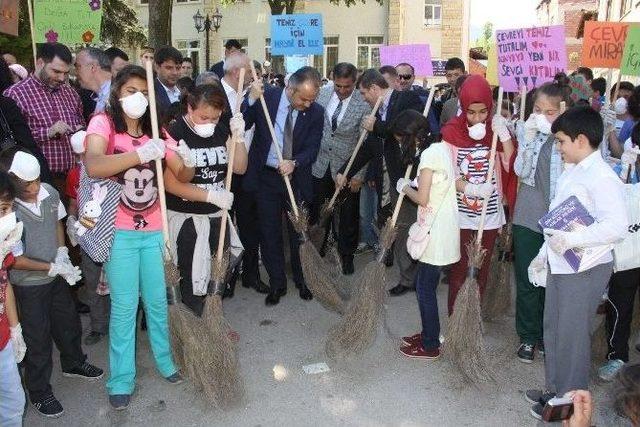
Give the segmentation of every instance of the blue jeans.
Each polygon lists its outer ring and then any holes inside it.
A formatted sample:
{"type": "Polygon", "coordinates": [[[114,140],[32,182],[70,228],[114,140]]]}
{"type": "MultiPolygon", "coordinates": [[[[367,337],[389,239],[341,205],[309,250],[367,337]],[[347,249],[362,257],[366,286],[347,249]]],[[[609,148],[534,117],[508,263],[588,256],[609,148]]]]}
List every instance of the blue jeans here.
{"type": "Polygon", "coordinates": [[[359,209],[360,219],[360,241],[365,243],[372,247],[378,243],[378,237],[374,228],[374,222],[377,216],[377,194],[376,189],[371,187],[365,182],[361,189],[360,198],[360,205],[359,209]]]}
{"type": "Polygon", "coordinates": [[[14,353],[11,341],[9,341],[4,349],[0,350],[0,426],[7,427],[18,427],[22,426],[22,420],[25,402],[25,394],[23,390],[17,364],[15,363],[14,353]]]}
{"type": "Polygon", "coordinates": [[[415,285],[422,325],[422,342],[425,350],[432,350],[440,347],[440,343],[439,339],[440,333],[440,328],[436,290],[439,282],[441,267],[419,262],[415,278],[415,285]]]}

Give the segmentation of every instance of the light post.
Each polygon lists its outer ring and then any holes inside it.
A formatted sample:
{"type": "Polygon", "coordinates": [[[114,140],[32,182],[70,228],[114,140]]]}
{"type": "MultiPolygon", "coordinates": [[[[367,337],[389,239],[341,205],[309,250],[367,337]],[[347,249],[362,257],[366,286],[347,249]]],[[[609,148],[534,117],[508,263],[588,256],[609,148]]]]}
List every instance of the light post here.
{"type": "Polygon", "coordinates": [[[205,32],[205,59],[206,69],[209,70],[210,64],[210,55],[209,34],[212,27],[216,33],[221,25],[222,17],[223,17],[218,8],[217,7],[211,18],[208,13],[205,18],[198,9],[196,14],[193,16],[195,28],[198,33],[205,32]]]}

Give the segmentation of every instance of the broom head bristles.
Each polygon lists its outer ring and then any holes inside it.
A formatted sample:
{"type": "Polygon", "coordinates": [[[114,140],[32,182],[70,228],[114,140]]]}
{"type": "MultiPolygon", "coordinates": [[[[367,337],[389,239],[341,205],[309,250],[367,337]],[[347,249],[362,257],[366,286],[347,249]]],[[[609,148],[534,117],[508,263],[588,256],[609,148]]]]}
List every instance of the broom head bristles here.
{"type": "Polygon", "coordinates": [[[215,295],[222,295],[224,292],[226,283],[225,282],[229,265],[230,253],[227,248],[223,253],[221,258],[219,258],[214,254],[211,260],[211,269],[212,281],[214,286],[213,293],[215,295]]]}
{"type": "MultiPolygon", "coordinates": [[[[482,333],[482,323],[480,309],[480,298],[478,285],[474,274],[469,274],[462,286],[455,301],[453,313],[449,319],[448,329],[443,350],[449,359],[462,374],[465,380],[473,384],[479,384],[494,381],[494,375],[488,363],[488,355],[485,348],[482,333]]],[[[467,245],[470,273],[479,271],[483,259],[486,252],[476,242],[472,242],[467,245]]]]}

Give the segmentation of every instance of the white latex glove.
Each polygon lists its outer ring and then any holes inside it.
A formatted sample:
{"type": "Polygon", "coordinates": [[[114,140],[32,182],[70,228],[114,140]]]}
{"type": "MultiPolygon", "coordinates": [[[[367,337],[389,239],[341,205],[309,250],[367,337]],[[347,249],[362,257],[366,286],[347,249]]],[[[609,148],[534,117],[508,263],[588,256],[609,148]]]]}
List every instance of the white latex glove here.
{"type": "Polygon", "coordinates": [[[505,142],[511,139],[511,134],[509,133],[507,121],[502,115],[498,114],[493,117],[492,122],[492,131],[497,134],[501,142],[505,142]]]}
{"type": "Polygon", "coordinates": [[[638,159],[638,155],[639,151],[637,147],[632,147],[634,148],[625,150],[621,157],[621,163],[623,164],[627,164],[632,165],[636,163],[638,159]]]}
{"type": "Polygon", "coordinates": [[[80,268],[71,264],[64,264],[63,269],[60,274],[71,286],[75,285],[79,281],[80,281],[82,277],[80,268]]]}
{"type": "Polygon", "coordinates": [[[600,114],[603,121],[604,129],[606,130],[614,127],[617,119],[617,115],[616,115],[615,111],[609,108],[603,108],[600,110],[600,114]]]}
{"type": "Polygon", "coordinates": [[[140,159],[140,163],[143,164],[148,163],[157,159],[162,159],[165,154],[165,141],[161,139],[150,139],[142,146],[136,149],[136,151],[140,159]]]}
{"type": "Polygon", "coordinates": [[[545,236],[545,240],[549,247],[551,249],[558,254],[563,255],[567,251],[574,248],[579,247],[578,238],[578,232],[568,232],[550,229],[544,229],[543,232],[545,236]]]}
{"type": "Polygon", "coordinates": [[[47,274],[50,277],[55,277],[62,274],[63,271],[65,271],[66,266],[65,264],[53,262],[54,263],[50,263],[50,268],[47,274]]]}
{"type": "Polygon", "coordinates": [[[16,244],[21,238],[23,230],[23,222],[18,222],[15,228],[11,231],[7,237],[0,245],[0,263],[4,260],[7,255],[11,252],[13,248],[16,244]]]}
{"type": "Polygon", "coordinates": [[[396,189],[398,193],[398,194],[402,194],[405,187],[411,185],[411,180],[409,179],[403,178],[399,178],[396,185],[396,189]]]}
{"type": "Polygon", "coordinates": [[[23,337],[21,325],[18,323],[16,326],[10,327],[10,336],[14,353],[16,363],[20,363],[23,359],[26,353],[27,347],[23,337]]]}
{"type": "Polygon", "coordinates": [[[49,138],[53,138],[57,135],[63,135],[71,131],[71,129],[69,125],[62,121],[58,121],[52,125],[48,130],[47,133],[49,138]]]}
{"type": "Polygon", "coordinates": [[[237,138],[237,143],[244,143],[245,124],[242,113],[238,113],[234,114],[230,121],[230,129],[233,136],[237,138]]]}
{"type": "Polygon", "coordinates": [[[165,145],[166,148],[170,149],[176,153],[182,160],[186,168],[191,168],[195,167],[195,156],[184,140],[181,139],[175,146],[169,145],[165,145]]]}
{"type": "Polygon", "coordinates": [[[524,124],[524,136],[526,141],[532,141],[535,137],[538,131],[536,120],[536,114],[532,113],[529,117],[524,124]]]}
{"type": "Polygon", "coordinates": [[[464,194],[471,197],[477,197],[486,199],[490,197],[493,193],[495,189],[494,185],[486,182],[481,184],[475,184],[469,183],[465,186],[464,190],[464,194]]]}
{"type": "Polygon", "coordinates": [[[228,210],[231,209],[233,203],[234,197],[233,193],[224,189],[219,190],[209,190],[207,197],[207,202],[215,205],[222,209],[228,210]]]}
{"type": "Polygon", "coordinates": [[[250,87],[249,98],[254,101],[258,100],[264,93],[264,87],[263,83],[261,79],[259,79],[252,82],[250,87]]]}
{"type": "Polygon", "coordinates": [[[62,246],[57,249],[57,251],[55,259],[55,263],[64,264],[66,263],[71,264],[71,262],[68,253],[68,249],[66,246],[62,246]]]}
{"type": "Polygon", "coordinates": [[[66,228],[66,233],[72,246],[74,247],[78,245],[77,230],[75,226],[77,222],[76,216],[70,215],[67,217],[66,228]]]}
{"type": "Polygon", "coordinates": [[[528,268],[528,276],[529,282],[535,286],[542,287],[546,287],[547,272],[547,258],[546,247],[542,247],[538,255],[533,259],[528,268]]]}

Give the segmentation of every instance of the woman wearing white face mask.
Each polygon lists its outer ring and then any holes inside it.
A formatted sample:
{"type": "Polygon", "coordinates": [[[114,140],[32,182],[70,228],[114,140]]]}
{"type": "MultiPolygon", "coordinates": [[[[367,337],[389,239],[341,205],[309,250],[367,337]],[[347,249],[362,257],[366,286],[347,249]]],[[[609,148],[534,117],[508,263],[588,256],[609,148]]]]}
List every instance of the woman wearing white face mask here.
{"type": "Polygon", "coordinates": [[[554,145],[555,137],[551,132],[551,125],[561,113],[561,101],[565,102],[568,108],[574,105],[570,97],[571,91],[567,77],[563,74],[559,74],[554,81],[543,85],[533,94],[534,110],[525,122],[520,122],[518,126],[518,151],[514,165],[515,172],[521,178],[513,216],[514,264],[516,283],[516,329],[520,339],[520,344],[517,350],[517,358],[524,363],[531,363],[534,358],[536,346],[540,355],[544,355],[543,332],[542,323],[545,293],[544,288],[535,286],[529,281],[528,270],[530,263],[536,256],[545,240],[537,221],[547,213],[550,201],[555,193],[555,185],[562,171],[562,160],[554,145]]]}
{"type": "Polygon", "coordinates": [[[480,76],[472,75],[467,77],[459,92],[462,114],[450,120],[442,129],[443,141],[449,144],[455,161],[457,198],[459,215],[461,259],[453,265],[449,278],[449,288],[448,309],[451,316],[457,295],[467,275],[468,259],[465,245],[475,238],[479,225],[483,204],[488,203],[482,246],[487,252],[478,277],[480,294],[483,295],[487,280],[492,250],[500,227],[505,224],[504,210],[502,206],[501,168],[508,169],[510,160],[514,150],[511,135],[508,130],[506,119],[499,114],[492,117],[494,103],[488,82],[480,76]],[[499,137],[494,175],[491,182],[487,182],[490,149],[494,131],[499,137]]]}
{"type": "Polygon", "coordinates": [[[228,154],[235,143],[234,173],[244,174],[247,164],[247,152],[242,135],[244,131],[244,122],[241,115],[232,118],[230,122],[231,129],[240,135],[237,144],[230,136],[231,132],[225,123],[219,121],[226,104],[226,96],[223,89],[218,85],[200,85],[186,96],[186,113],[169,126],[168,132],[175,140],[184,141],[189,148],[194,161],[195,171],[193,178],[187,183],[180,182],[169,169],[165,176],[169,217],[170,235],[175,247],[181,278],[180,283],[182,302],[194,311],[197,315],[201,315],[210,277],[210,263],[208,254],[216,253],[222,209],[230,209],[233,202],[233,193],[224,188],[224,184],[228,165],[228,154]]]}
{"type": "Polygon", "coordinates": [[[151,118],[146,95],[147,88],[146,73],[142,67],[132,65],[120,70],[112,84],[109,106],[104,114],[95,115],[87,127],[85,165],[89,177],[113,179],[122,185],[122,190],[115,217],[115,233],[108,260],[103,267],[110,287],[111,309],[109,332],[110,377],[107,383],[110,404],[117,410],[126,409],[135,385],[135,337],[136,315],[141,296],[146,316],[149,336],[157,369],[166,380],[174,384],[182,381],[172,358],[168,332],[167,304],[162,251],[163,245],[161,216],[154,160],[164,159],[169,170],[180,180],[189,181],[193,176],[193,168],[188,165],[190,160],[183,147],[167,136],[166,140],[151,138],[151,118]]]}

